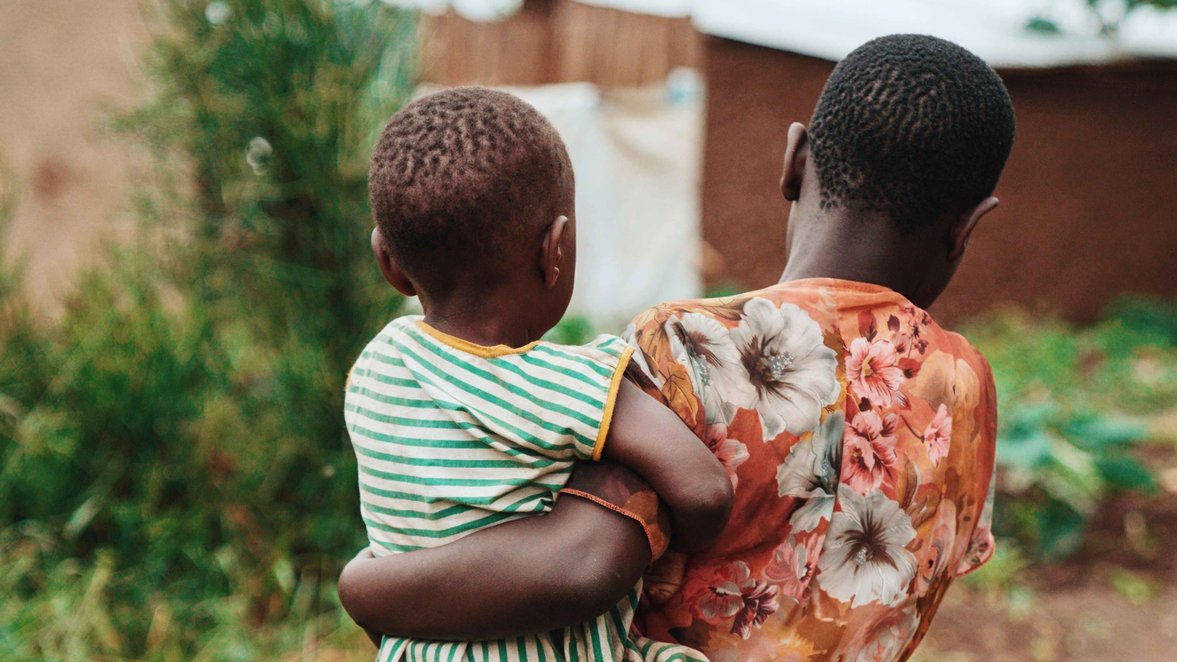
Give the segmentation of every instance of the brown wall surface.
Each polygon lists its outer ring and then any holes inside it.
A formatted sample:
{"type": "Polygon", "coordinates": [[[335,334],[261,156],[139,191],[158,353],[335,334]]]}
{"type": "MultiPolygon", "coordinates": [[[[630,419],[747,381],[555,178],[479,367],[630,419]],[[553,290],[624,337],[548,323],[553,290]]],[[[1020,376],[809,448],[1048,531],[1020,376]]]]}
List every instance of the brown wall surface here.
{"type": "MultiPolygon", "coordinates": [[[[147,90],[140,64],[151,39],[147,21],[159,0],[0,0],[0,205],[11,204],[11,218],[0,229],[0,251],[6,259],[23,259],[27,269],[24,283],[33,300],[48,312],[60,312],[60,297],[71,289],[80,268],[94,265],[106,240],[127,240],[136,229],[131,196],[150,171],[151,162],[126,138],[109,129],[111,120],[139,103],[147,90]]],[[[428,80],[447,83],[534,84],[587,79],[606,87],[635,85],[663,80],[677,66],[700,66],[702,46],[688,19],[640,15],[561,0],[526,0],[522,12],[499,23],[472,23],[453,14],[426,18],[423,62],[428,80]]]]}
{"type": "Polygon", "coordinates": [[[130,236],[135,224],[130,212],[132,187],[145,164],[134,155],[129,142],[108,129],[111,119],[135,105],[140,91],[136,83],[139,59],[148,41],[148,29],[140,13],[140,0],[109,0],[79,3],[74,0],[1,0],[0,5],[0,195],[13,205],[7,227],[0,227],[0,250],[8,259],[24,258],[26,289],[39,309],[57,309],[55,297],[69,288],[79,267],[91,264],[102,239],[130,236]]]}
{"type": "Polygon", "coordinates": [[[451,11],[439,16],[426,16],[423,25],[423,79],[447,85],[481,84],[492,85],[535,85],[566,82],[587,81],[605,87],[636,86],[663,81],[671,70],[681,66],[698,67],[701,59],[701,40],[688,18],[667,18],[581,4],[567,0],[526,0],[518,13],[498,22],[472,22],[451,11]]]}
{"type": "MultiPolygon", "coordinates": [[[[1045,70],[1002,71],[1018,115],[1016,144],[997,191],[1002,206],[982,222],[956,279],[933,309],[942,318],[961,318],[1008,300],[1082,321],[1094,318],[1108,301],[1125,292],[1177,297],[1177,61],[1045,70]]],[[[787,124],[793,120],[807,121],[833,63],[826,61],[710,37],[705,43],[708,98],[702,208],[704,239],[722,255],[722,272],[709,274],[710,281],[754,288],[776,281],[783,267],[787,209],[777,189],[787,124]]]]}

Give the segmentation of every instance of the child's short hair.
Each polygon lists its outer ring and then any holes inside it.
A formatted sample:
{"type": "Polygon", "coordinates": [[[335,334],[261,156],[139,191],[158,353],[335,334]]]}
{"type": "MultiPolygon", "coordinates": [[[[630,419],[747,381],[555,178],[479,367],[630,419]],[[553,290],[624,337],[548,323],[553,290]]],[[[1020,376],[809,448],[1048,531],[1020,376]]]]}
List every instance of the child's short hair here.
{"type": "Polygon", "coordinates": [[[909,34],[880,37],[857,48],[836,66],[823,90],[810,125],[811,152],[818,175],[823,209],[840,205],[884,212],[908,232],[934,222],[940,214],[977,203],[993,192],[1012,146],[1016,120],[1009,95],[999,76],[980,58],[957,45],[935,37],[909,34]]]}
{"type": "Polygon", "coordinates": [[[574,212],[574,180],[569,156],[556,130],[535,108],[511,94],[478,87],[461,87],[434,93],[406,105],[387,123],[374,150],[369,177],[369,192],[374,218],[400,268],[421,286],[441,290],[450,289],[462,279],[495,279],[514,266],[517,252],[536,248],[529,243],[510,240],[537,232],[541,224],[574,212]]]}

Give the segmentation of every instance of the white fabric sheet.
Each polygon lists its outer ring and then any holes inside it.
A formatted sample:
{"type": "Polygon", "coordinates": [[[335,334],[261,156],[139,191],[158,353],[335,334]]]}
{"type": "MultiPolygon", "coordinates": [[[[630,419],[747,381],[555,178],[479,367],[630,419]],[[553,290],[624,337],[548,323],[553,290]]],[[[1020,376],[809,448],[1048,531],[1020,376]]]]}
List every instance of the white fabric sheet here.
{"type": "Polygon", "coordinates": [[[976,53],[994,67],[1027,68],[1104,63],[1131,56],[1177,57],[1177,10],[1165,13],[1146,8],[1128,15],[1116,40],[1096,36],[1094,19],[1079,0],[891,0],[696,0],[692,11],[697,28],[704,33],[835,61],[871,38],[896,33],[930,34],[954,41],[976,53]],[[1064,34],[1043,34],[1026,29],[1027,22],[1036,15],[1053,20],[1064,30],[1064,34]]]}

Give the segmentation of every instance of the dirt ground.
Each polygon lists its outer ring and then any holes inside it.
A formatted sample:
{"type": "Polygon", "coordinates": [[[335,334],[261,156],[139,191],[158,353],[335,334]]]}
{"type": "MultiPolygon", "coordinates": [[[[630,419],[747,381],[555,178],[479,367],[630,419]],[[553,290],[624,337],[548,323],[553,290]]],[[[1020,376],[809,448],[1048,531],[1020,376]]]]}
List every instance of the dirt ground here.
{"type": "Polygon", "coordinates": [[[1177,503],[1170,495],[1143,506],[1125,497],[1107,504],[1094,522],[1089,541],[1074,558],[1060,565],[1022,572],[1016,598],[961,583],[949,593],[916,659],[930,660],[1074,660],[1079,661],[1138,660],[1160,661],[1177,659],[1177,503]]]}
{"type": "Polygon", "coordinates": [[[957,662],[990,660],[1005,661],[1030,660],[1040,662],[1055,660],[1089,661],[1136,660],[1160,661],[1177,659],[1177,591],[1171,587],[1143,604],[1135,604],[1110,590],[1106,574],[1098,572],[1074,585],[1053,587],[1036,593],[1030,614],[1011,616],[1006,609],[982,602],[984,598],[974,591],[960,589],[949,593],[938,618],[914,659],[929,662],[933,660],[957,662]]]}

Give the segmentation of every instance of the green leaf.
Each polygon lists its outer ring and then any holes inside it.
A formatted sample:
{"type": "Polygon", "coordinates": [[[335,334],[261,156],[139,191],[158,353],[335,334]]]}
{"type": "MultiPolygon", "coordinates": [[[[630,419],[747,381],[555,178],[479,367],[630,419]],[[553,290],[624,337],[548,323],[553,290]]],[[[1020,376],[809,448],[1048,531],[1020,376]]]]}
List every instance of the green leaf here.
{"type": "Polygon", "coordinates": [[[1155,598],[1158,592],[1158,588],[1154,582],[1142,575],[1123,569],[1116,569],[1110,578],[1113,589],[1122,597],[1130,603],[1136,605],[1143,605],[1155,598]]]}
{"type": "Polygon", "coordinates": [[[1110,486],[1119,490],[1141,492],[1152,494],[1157,492],[1158,486],[1154,477],[1144,465],[1130,457],[1106,457],[1096,461],[1097,466],[1104,481],[1110,486]]]}
{"type": "Polygon", "coordinates": [[[1104,446],[1128,444],[1146,438],[1148,431],[1147,426],[1137,419],[1121,417],[1087,416],[1076,418],[1066,422],[1062,428],[1063,433],[1078,446],[1092,450],[1097,450],[1104,446]]]}
{"type": "Polygon", "coordinates": [[[1026,22],[1025,29],[1029,31],[1045,34],[1060,34],[1062,29],[1053,21],[1040,16],[1034,16],[1026,22]]]}
{"type": "Polygon", "coordinates": [[[577,315],[569,315],[564,318],[544,336],[545,340],[561,344],[576,345],[583,344],[591,340],[594,334],[593,324],[585,317],[577,315]]]}
{"type": "Polygon", "coordinates": [[[1038,528],[1039,545],[1043,556],[1050,560],[1060,559],[1074,552],[1080,546],[1087,519],[1080,513],[1061,502],[1050,500],[1042,510],[1038,528]]]}
{"type": "Polygon", "coordinates": [[[996,461],[999,465],[1015,469],[1036,469],[1044,466],[1051,456],[1052,438],[1046,433],[1042,431],[1037,431],[1023,436],[1009,436],[999,437],[996,452],[996,461]]]}
{"type": "Polygon", "coordinates": [[[1084,515],[1091,515],[1095,510],[1103,490],[1103,483],[1092,455],[1062,440],[1055,440],[1052,445],[1050,461],[1040,473],[1040,484],[1044,491],[1053,498],[1064,503],[1073,510],[1084,515]]]}

